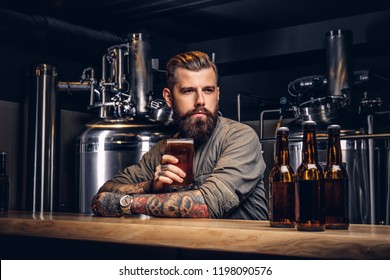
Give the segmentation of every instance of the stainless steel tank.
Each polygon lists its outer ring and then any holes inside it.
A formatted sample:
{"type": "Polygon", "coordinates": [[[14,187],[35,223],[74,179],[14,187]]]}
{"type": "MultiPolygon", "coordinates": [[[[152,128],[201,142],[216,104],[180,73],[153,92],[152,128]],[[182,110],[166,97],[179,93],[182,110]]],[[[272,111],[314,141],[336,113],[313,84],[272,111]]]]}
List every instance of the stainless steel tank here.
{"type": "Polygon", "coordinates": [[[138,120],[130,119],[100,119],[95,121],[88,123],[80,134],[77,141],[77,153],[79,189],[79,212],[86,213],[92,213],[91,208],[91,200],[101,186],[118,172],[128,166],[139,162],[144,153],[150,150],[158,141],[171,136],[169,127],[143,119],[138,120]]]}

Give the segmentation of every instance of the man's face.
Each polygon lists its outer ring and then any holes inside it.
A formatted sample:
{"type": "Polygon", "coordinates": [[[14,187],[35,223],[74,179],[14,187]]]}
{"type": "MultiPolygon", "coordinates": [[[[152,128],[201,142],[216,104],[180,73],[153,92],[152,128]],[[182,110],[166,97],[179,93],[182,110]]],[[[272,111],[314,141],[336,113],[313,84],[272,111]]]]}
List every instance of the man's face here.
{"type": "Polygon", "coordinates": [[[187,137],[194,138],[195,142],[202,143],[208,140],[214,130],[217,118],[218,112],[219,89],[217,86],[217,76],[212,68],[205,69],[198,71],[194,71],[178,68],[176,74],[177,81],[172,92],[167,88],[165,88],[163,94],[168,106],[174,109],[174,119],[181,131],[182,137],[187,137]]]}

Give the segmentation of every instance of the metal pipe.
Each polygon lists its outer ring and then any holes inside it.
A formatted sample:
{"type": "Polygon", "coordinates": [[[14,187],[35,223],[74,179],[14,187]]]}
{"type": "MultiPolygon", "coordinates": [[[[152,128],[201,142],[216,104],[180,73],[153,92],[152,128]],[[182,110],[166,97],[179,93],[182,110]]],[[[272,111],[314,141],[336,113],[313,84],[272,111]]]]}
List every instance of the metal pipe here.
{"type": "Polygon", "coordinates": [[[122,91],[124,90],[123,85],[123,53],[121,48],[118,48],[117,57],[118,55],[117,65],[118,63],[117,68],[117,87],[118,91],[122,91]]]}
{"type": "Polygon", "coordinates": [[[238,122],[242,121],[241,120],[241,95],[243,96],[257,100],[260,104],[260,106],[262,106],[264,105],[260,103],[260,99],[261,100],[259,96],[248,93],[242,92],[241,92],[237,94],[237,103],[238,109],[237,107],[238,117],[238,122]]]}
{"type": "Polygon", "coordinates": [[[91,85],[87,83],[77,82],[65,82],[59,81],[57,86],[59,91],[68,91],[66,92],[75,91],[88,91],[91,89],[91,85]]]}
{"type": "Polygon", "coordinates": [[[26,166],[27,170],[33,166],[32,172],[30,169],[26,181],[28,185],[32,184],[32,208],[33,212],[38,211],[53,211],[54,203],[53,197],[54,193],[55,167],[54,168],[56,155],[55,151],[56,125],[56,98],[55,89],[57,73],[55,67],[45,64],[41,64],[35,68],[36,82],[36,87],[35,96],[29,98],[30,102],[28,106],[28,121],[34,123],[27,123],[30,130],[28,136],[30,143],[28,144],[33,146],[32,150],[28,149],[29,153],[35,153],[29,157],[32,161],[28,162],[26,166]],[[29,127],[34,128],[32,131],[29,127]]]}
{"type": "Polygon", "coordinates": [[[326,33],[327,67],[327,73],[328,95],[331,96],[342,96],[344,92],[348,92],[352,90],[353,77],[353,73],[351,63],[351,58],[350,51],[352,43],[352,32],[347,30],[332,30],[326,33]]]}
{"type": "Polygon", "coordinates": [[[263,118],[265,113],[274,113],[276,112],[280,114],[281,113],[281,109],[274,109],[272,110],[263,110],[260,115],[260,140],[264,139],[263,138],[263,134],[264,120],[263,118]]]}
{"type": "MultiPolygon", "coordinates": [[[[107,60],[107,56],[105,53],[102,58],[102,78],[101,83],[99,86],[99,87],[101,91],[101,101],[103,105],[100,109],[100,118],[106,118],[107,116],[107,108],[105,104],[106,102],[106,88],[104,84],[107,80],[106,68],[107,66],[106,64],[107,60]]],[[[90,106],[93,106],[93,103],[91,103],[90,106]]]]}
{"type": "MultiPolygon", "coordinates": [[[[369,190],[370,196],[370,223],[374,225],[376,217],[375,208],[375,182],[374,169],[375,165],[374,160],[374,140],[369,138],[368,143],[369,167],[369,171],[370,177],[369,181],[370,191],[369,190]]],[[[373,125],[374,119],[372,115],[367,115],[368,134],[373,134],[373,125]]]]}
{"type": "Polygon", "coordinates": [[[238,93],[237,98],[237,107],[238,105],[237,109],[238,117],[238,122],[241,122],[241,99],[240,101],[241,97],[241,93],[238,93]]]}
{"type": "Polygon", "coordinates": [[[113,83],[111,87],[111,91],[114,92],[119,92],[124,93],[122,92],[127,92],[127,88],[125,88],[123,83],[124,79],[124,75],[125,71],[124,66],[125,59],[124,58],[124,54],[127,53],[122,50],[127,47],[127,46],[123,44],[121,45],[116,45],[109,48],[108,51],[109,56],[107,58],[109,59],[110,67],[110,82],[113,83]]]}
{"type": "Polygon", "coordinates": [[[133,97],[133,101],[136,106],[136,115],[140,117],[146,116],[149,112],[148,105],[149,101],[149,97],[151,94],[153,89],[152,72],[151,45],[148,34],[138,33],[133,33],[128,36],[128,39],[130,47],[129,61],[130,85],[130,94],[129,98],[133,97]]]}

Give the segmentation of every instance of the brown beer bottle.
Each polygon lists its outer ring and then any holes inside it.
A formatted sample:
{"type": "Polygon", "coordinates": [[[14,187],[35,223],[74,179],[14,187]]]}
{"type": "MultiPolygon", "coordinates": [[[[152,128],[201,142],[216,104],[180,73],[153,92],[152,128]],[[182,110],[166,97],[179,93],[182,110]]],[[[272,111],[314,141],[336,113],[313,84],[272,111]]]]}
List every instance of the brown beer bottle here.
{"type": "Polygon", "coordinates": [[[349,229],[349,207],[348,203],[349,199],[348,194],[348,175],[346,169],[342,163],[342,154],[340,142],[340,125],[329,125],[328,128],[327,164],[324,170],[325,207],[325,227],[328,229],[349,229]]]}
{"type": "Polygon", "coordinates": [[[313,121],[306,121],[302,123],[303,133],[302,163],[298,168],[296,174],[296,186],[295,190],[296,204],[296,208],[297,230],[302,231],[325,231],[324,214],[324,199],[323,176],[322,170],[318,162],[316,136],[316,123],[313,121]]]}
{"type": "Polygon", "coordinates": [[[291,228],[295,228],[295,174],[290,164],[288,139],[289,131],[288,127],[281,127],[277,129],[276,142],[275,164],[271,171],[269,178],[270,184],[270,195],[269,199],[270,203],[270,227],[291,228]]]}

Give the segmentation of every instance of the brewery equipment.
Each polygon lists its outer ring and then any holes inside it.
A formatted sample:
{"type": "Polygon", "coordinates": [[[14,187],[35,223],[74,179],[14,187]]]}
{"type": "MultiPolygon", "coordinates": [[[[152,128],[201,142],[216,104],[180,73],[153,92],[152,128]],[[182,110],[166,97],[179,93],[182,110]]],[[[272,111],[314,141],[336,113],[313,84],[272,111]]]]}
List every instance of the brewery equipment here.
{"type": "Polygon", "coordinates": [[[164,101],[154,97],[153,88],[153,76],[162,73],[157,69],[152,69],[151,47],[148,34],[135,33],[128,36],[125,42],[109,47],[102,57],[102,79],[97,80],[94,69],[90,67],[83,70],[80,81],[72,82],[58,81],[57,73],[55,67],[48,65],[41,65],[36,69],[37,91],[35,104],[36,121],[31,130],[41,134],[35,137],[33,156],[40,161],[33,165],[35,169],[31,171],[34,184],[33,189],[33,211],[53,211],[53,194],[56,163],[53,159],[55,152],[55,96],[57,91],[87,91],[91,95],[88,109],[98,111],[98,117],[84,126],[77,139],[77,158],[78,212],[91,213],[90,206],[92,197],[103,183],[114,176],[117,172],[127,166],[138,162],[144,153],[160,140],[171,136],[169,124],[172,120],[172,111],[166,105],[164,101]]]}
{"type": "Polygon", "coordinates": [[[77,152],[78,170],[77,174],[79,191],[79,211],[83,213],[92,213],[90,206],[92,197],[96,194],[100,186],[110,179],[119,171],[130,165],[138,163],[142,156],[146,152],[160,140],[169,136],[169,130],[166,126],[144,119],[109,118],[100,119],[87,123],[77,139],[77,152]]]}
{"type": "Polygon", "coordinates": [[[26,99],[27,106],[26,115],[27,115],[25,128],[27,137],[25,137],[25,148],[28,152],[25,157],[24,181],[26,188],[26,197],[31,198],[27,202],[27,207],[35,211],[53,211],[54,206],[53,204],[54,188],[56,175],[55,168],[56,144],[55,146],[57,116],[56,111],[56,99],[55,90],[57,79],[57,71],[55,67],[47,64],[40,64],[34,70],[36,91],[28,95],[26,99]]]}
{"type": "Polygon", "coordinates": [[[91,213],[90,204],[93,196],[103,184],[120,170],[132,164],[138,163],[144,153],[160,140],[169,136],[169,128],[165,126],[171,122],[171,113],[165,113],[165,120],[158,112],[172,111],[161,101],[153,99],[153,83],[151,49],[148,35],[138,33],[129,35],[127,43],[110,47],[103,56],[102,63],[102,78],[97,87],[93,73],[87,69],[87,74],[82,75],[90,85],[91,89],[90,108],[99,110],[100,118],[85,125],[78,138],[77,145],[79,200],[79,211],[85,213],[91,213]]]}
{"type": "MultiPolygon", "coordinates": [[[[318,157],[320,165],[324,168],[326,161],[327,131],[326,127],[330,124],[339,124],[341,128],[341,143],[343,163],[346,167],[349,177],[349,218],[352,223],[390,224],[390,128],[389,123],[390,111],[385,99],[379,96],[371,96],[367,87],[374,79],[379,77],[374,71],[362,70],[353,70],[350,56],[352,44],[352,33],[345,30],[332,30],[326,34],[325,38],[327,73],[323,75],[315,75],[299,78],[288,84],[289,100],[286,110],[286,102],[280,104],[282,108],[271,112],[279,112],[281,116],[276,126],[280,126],[283,116],[282,112],[287,110],[293,113],[295,118],[284,125],[290,128],[290,155],[291,165],[295,171],[302,161],[302,141],[301,122],[306,121],[315,121],[317,125],[318,157]],[[359,89],[362,97],[358,96],[359,89]]],[[[263,113],[261,113],[260,139],[263,143],[268,141],[263,136],[263,113]]]]}

